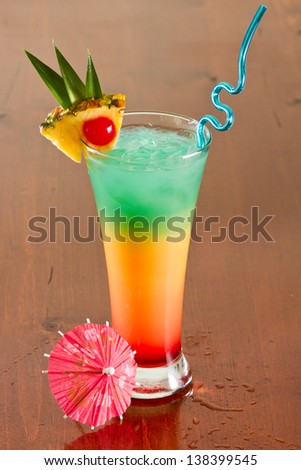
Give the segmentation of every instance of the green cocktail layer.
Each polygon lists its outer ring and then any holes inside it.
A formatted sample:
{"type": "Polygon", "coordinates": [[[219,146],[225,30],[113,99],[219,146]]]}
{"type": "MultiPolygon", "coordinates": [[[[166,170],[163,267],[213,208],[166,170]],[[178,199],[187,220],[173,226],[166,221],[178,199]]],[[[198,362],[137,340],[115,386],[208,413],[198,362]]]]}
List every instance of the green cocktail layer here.
{"type": "Polygon", "coordinates": [[[115,211],[120,209],[122,215],[130,218],[134,216],[142,216],[151,221],[158,216],[169,217],[176,216],[187,217],[195,206],[200,183],[205,165],[207,156],[206,152],[200,155],[197,151],[195,134],[189,131],[176,131],[150,127],[133,127],[123,127],[116,147],[106,156],[92,156],[88,158],[88,169],[92,184],[98,210],[105,209],[106,216],[113,216],[115,211]],[[188,158],[183,158],[186,154],[188,158]]]}

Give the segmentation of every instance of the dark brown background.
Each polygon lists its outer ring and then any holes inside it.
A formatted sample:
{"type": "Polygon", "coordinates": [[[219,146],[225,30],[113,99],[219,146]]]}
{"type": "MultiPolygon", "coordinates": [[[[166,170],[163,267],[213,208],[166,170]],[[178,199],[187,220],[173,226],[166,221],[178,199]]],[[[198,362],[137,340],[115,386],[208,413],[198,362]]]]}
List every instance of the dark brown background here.
{"type": "Polygon", "coordinates": [[[251,206],[259,206],[260,216],[275,215],[267,228],[276,242],[257,241],[212,243],[211,237],[219,231],[204,234],[204,244],[191,243],[184,310],[183,344],[194,373],[194,396],[156,407],[132,406],[127,410],[122,426],[117,421],[93,433],[87,428],[64,418],[49,390],[47,379],[40,371],[48,367],[43,354],[56,345],[58,328],[65,331],[89,318],[100,323],[109,318],[109,303],[105,265],[101,241],[88,244],[63,243],[63,229],[59,227],[57,243],[28,244],[28,220],[35,215],[47,216],[49,207],[56,207],[58,215],[81,216],[84,225],[87,216],[97,214],[85,166],[72,163],[39,135],[38,125],[56,103],[21,51],[23,46],[55,68],[56,64],[51,44],[52,37],[80,74],[85,74],[87,46],[91,50],[105,92],[126,92],[128,109],[170,110],[198,118],[213,110],[210,100],[211,89],[217,81],[225,80],[236,84],[238,52],[243,35],[259,4],[257,0],[115,0],[1,1],[1,74],[0,103],[1,154],[1,238],[0,449],[116,449],[301,449],[300,265],[301,73],[301,5],[299,0],[265,1],[269,9],[255,37],[249,54],[247,88],[241,96],[223,98],[234,107],[236,120],[233,130],[226,133],[216,132],[200,193],[198,211],[204,216],[219,216],[224,227],[235,214],[250,217],[251,206]]]}

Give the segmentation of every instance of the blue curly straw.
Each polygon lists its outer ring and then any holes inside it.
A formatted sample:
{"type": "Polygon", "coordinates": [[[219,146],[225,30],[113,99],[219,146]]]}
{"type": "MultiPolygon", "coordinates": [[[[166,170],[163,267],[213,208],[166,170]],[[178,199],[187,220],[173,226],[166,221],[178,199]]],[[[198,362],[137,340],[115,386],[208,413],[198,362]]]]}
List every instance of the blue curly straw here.
{"type": "Polygon", "coordinates": [[[238,82],[235,88],[227,82],[220,82],[212,89],[211,98],[213,104],[217,109],[226,113],[226,120],[224,124],[221,124],[217,118],[212,115],[206,115],[199,120],[197,128],[198,146],[202,148],[207,144],[206,138],[204,134],[204,128],[206,123],[211,124],[217,131],[225,131],[231,128],[234,122],[234,114],[232,109],[227,105],[221,103],[219,95],[222,90],[224,90],[231,94],[239,94],[244,89],[246,81],[246,59],[250,44],[256,30],[263,16],[267,9],[264,5],[261,5],[257,11],[244,37],[240,50],[238,64],[238,82]]]}

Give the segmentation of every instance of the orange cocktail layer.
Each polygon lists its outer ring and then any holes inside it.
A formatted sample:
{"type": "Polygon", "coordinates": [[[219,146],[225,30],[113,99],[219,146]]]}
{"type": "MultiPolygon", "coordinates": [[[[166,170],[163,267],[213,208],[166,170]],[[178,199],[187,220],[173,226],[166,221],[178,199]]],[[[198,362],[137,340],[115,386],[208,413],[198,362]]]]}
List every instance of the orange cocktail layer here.
{"type": "Polygon", "coordinates": [[[180,241],[166,241],[166,237],[161,234],[157,242],[149,240],[138,243],[128,239],[124,242],[113,240],[104,244],[108,269],[113,327],[130,343],[133,349],[137,351],[136,360],[140,366],[161,365],[178,357],[181,350],[181,332],[183,297],[187,255],[188,251],[190,231],[188,227],[184,239],[180,241]]]}

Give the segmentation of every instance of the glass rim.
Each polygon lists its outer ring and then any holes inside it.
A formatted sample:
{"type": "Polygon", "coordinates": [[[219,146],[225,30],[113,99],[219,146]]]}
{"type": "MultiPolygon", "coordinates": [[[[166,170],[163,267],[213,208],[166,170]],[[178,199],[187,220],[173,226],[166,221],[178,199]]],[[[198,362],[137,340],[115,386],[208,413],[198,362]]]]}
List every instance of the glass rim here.
{"type": "MultiPolygon", "coordinates": [[[[189,123],[195,123],[196,131],[197,135],[197,129],[198,121],[194,118],[184,115],[177,113],[161,111],[141,111],[128,111],[124,112],[124,117],[129,116],[166,116],[172,118],[179,118],[189,123]]],[[[204,128],[206,143],[203,147],[198,147],[195,151],[185,155],[165,157],[165,160],[170,159],[187,159],[192,158],[197,155],[201,155],[203,152],[208,150],[212,142],[212,135],[209,129],[205,125],[204,128]]],[[[87,159],[94,158],[99,156],[118,161],[122,159],[122,157],[114,155],[111,155],[108,153],[97,150],[93,148],[82,139],[83,146],[84,145],[88,151],[87,159]]]]}

